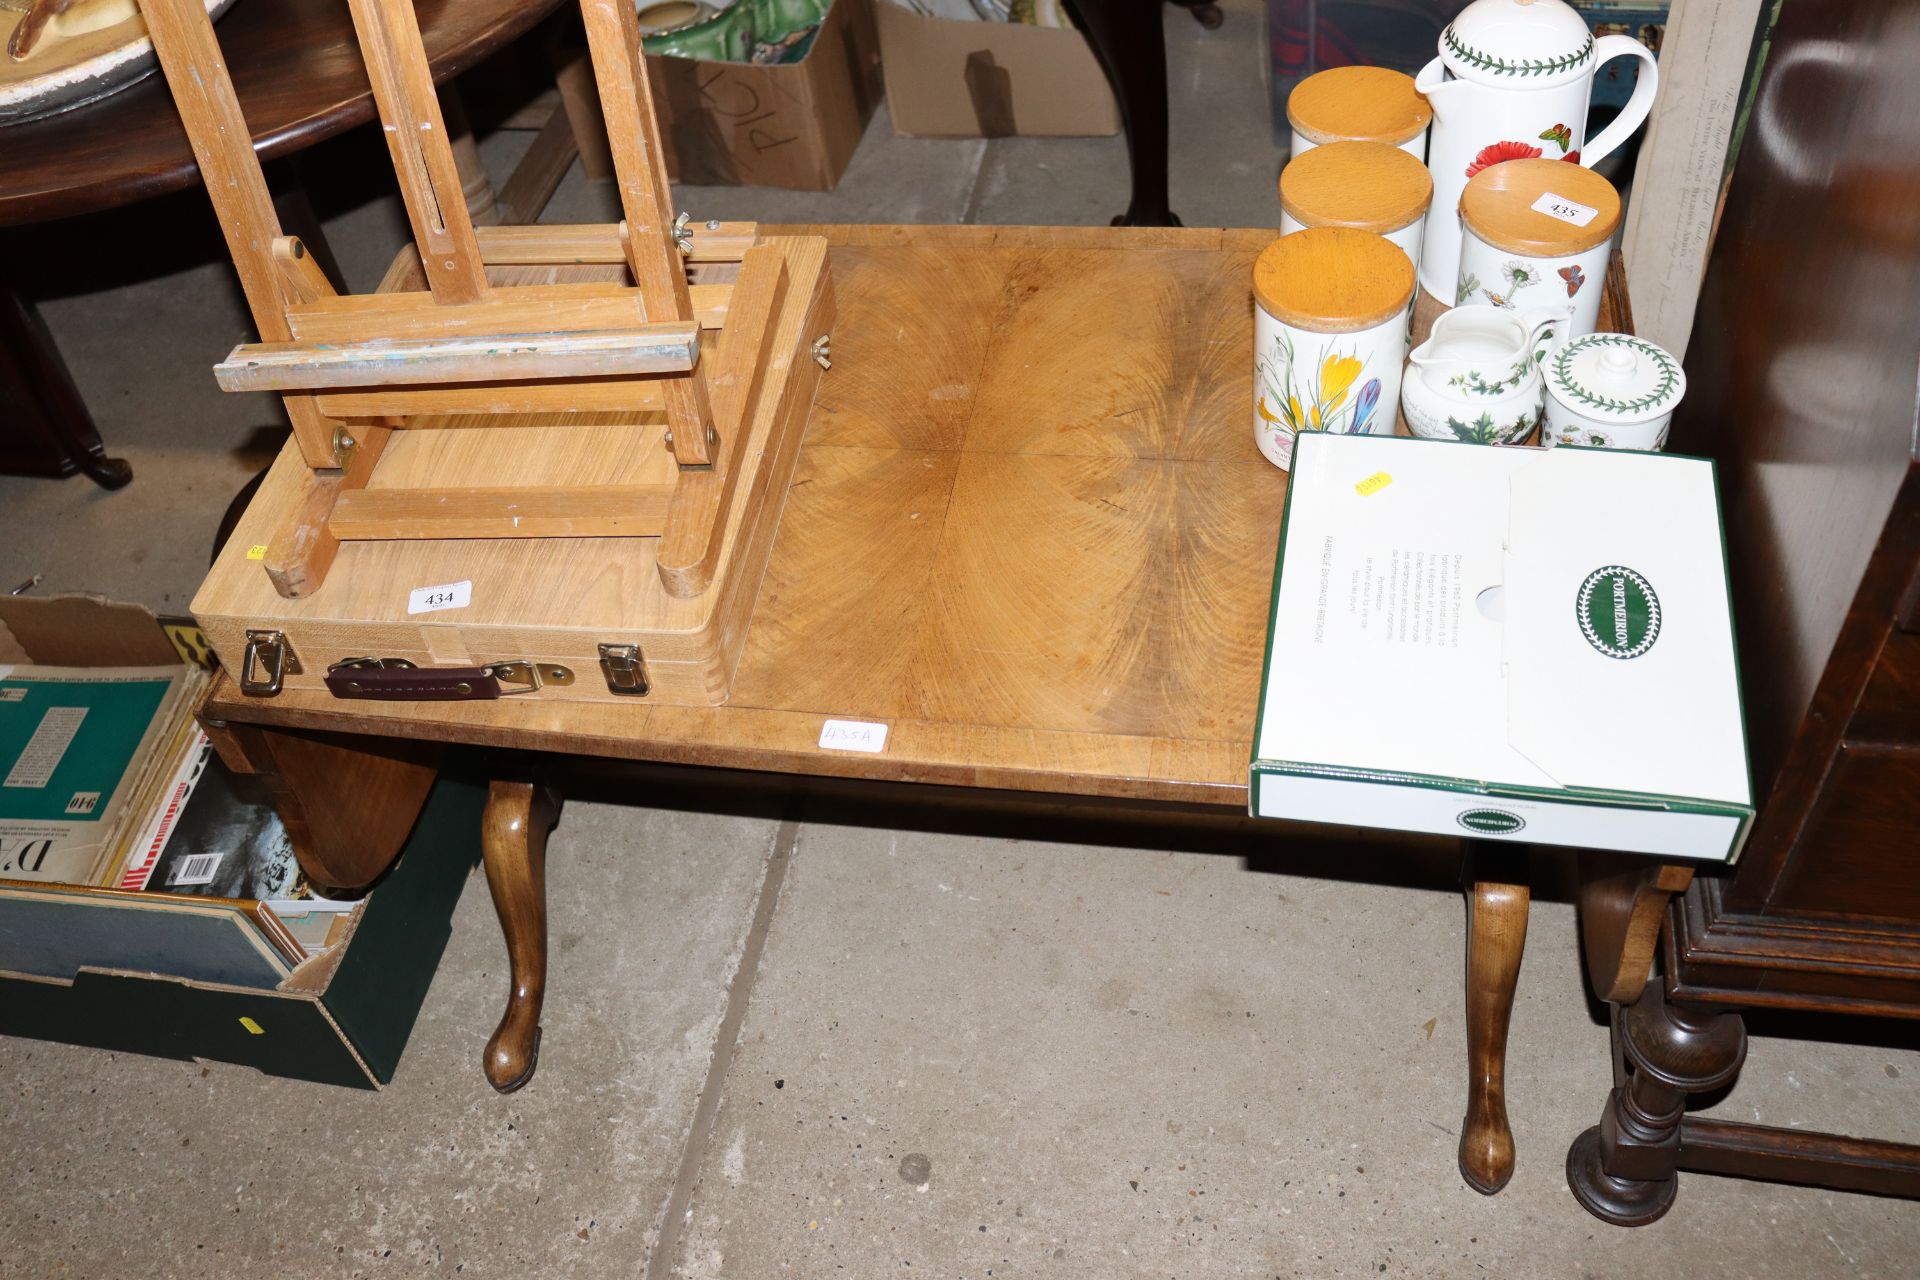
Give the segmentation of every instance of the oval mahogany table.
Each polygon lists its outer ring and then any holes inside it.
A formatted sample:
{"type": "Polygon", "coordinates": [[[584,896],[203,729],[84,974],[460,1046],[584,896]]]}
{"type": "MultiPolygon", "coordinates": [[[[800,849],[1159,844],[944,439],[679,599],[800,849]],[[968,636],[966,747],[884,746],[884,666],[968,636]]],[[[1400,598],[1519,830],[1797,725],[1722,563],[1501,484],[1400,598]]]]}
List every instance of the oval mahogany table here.
{"type": "MultiPolygon", "coordinates": [[[[0,128],[0,228],[95,212],[186,188],[200,180],[196,164],[163,78],[157,72],[111,97],[41,120],[0,128]]],[[[264,161],[285,157],[374,117],[371,92],[345,0],[239,0],[216,26],[257,151],[264,161]]],[[[132,479],[125,462],[109,458],[81,397],[34,307],[0,276],[0,401],[9,427],[0,440],[0,473],[63,476],[82,469],[105,487],[117,488],[132,479]]],[[[435,83],[443,82],[480,62],[545,19],[563,0],[418,0],[417,11],[435,83]]]]}

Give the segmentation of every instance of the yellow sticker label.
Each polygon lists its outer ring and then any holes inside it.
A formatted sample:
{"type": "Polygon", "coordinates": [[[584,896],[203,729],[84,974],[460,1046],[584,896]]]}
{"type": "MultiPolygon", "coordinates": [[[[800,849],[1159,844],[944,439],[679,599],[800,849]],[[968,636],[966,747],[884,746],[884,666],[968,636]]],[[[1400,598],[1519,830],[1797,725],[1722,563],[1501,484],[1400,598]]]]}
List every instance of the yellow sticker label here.
{"type": "Polygon", "coordinates": [[[250,1017],[242,1016],[237,1020],[250,1034],[257,1035],[265,1034],[263,1028],[250,1017]]]}
{"type": "Polygon", "coordinates": [[[1357,493],[1362,496],[1370,496],[1391,484],[1392,480],[1391,475],[1385,472],[1377,472],[1354,485],[1357,493]]]}
{"type": "Polygon", "coordinates": [[[265,544],[257,544],[249,547],[245,557],[250,561],[259,561],[264,559],[268,548],[265,544]]]}

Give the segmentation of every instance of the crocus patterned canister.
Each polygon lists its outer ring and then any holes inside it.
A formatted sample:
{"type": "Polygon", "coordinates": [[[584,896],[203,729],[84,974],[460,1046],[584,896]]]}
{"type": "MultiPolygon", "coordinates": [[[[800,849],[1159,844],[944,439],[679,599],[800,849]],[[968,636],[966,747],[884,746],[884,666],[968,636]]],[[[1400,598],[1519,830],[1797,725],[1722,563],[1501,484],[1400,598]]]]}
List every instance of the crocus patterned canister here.
{"type": "Polygon", "coordinates": [[[1590,170],[1539,159],[1510,161],[1482,172],[1469,181],[1459,203],[1463,232],[1459,268],[1452,303],[1457,306],[1487,306],[1524,311],[1549,308],[1564,317],[1566,322],[1547,335],[1549,348],[1595,330],[1609,258],[1621,215],[1621,200],[1609,181],[1590,170]]]}
{"type": "Polygon", "coordinates": [[[1290,155],[1296,158],[1315,147],[1341,141],[1373,141],[1400,148],[1418,160],[1425,160],[1428,129],[1432,116],[1431,108],[1416,90],[1411,76],[1384,67],[1344,66],[1324,70],[1302,80],[1288,96],[1287,112],[1292,134],[1290,155]]]}
{"type": "Polygon", "coordinates": [[[1296,157],[1285,166],[1279,180],[1282,235],[1312,226],[1346,227],[1381,234],[1417,261],[1433,183],[1424,165],[1405,151],[1381,142],[1333,142],[1296,157]]]}
{"type": "Polygon", "coordinates": [[[1402,366],[1415,286],[1415,269],[1407,254],[1378,234],[1346,228],[1313,227],[1278,239],[1261,252],[1254,266],[1254,438],[1262,454],[1278,468],[1289,470],[1298,432],[1393,434],[1397,415],[1402,366]]]}
{"type": "Polygon", "coordinates": [[[1609,333],[1596,333],[1575,339],[1554,353],[1545,363],[1545,422],[1541,441],[1548,446],[1564,444],[1650,451],[1664,449],[1673,412],[1684,396],[1687,381],[1678,361],[1660,346],[1637,336],[1609,333]]]}

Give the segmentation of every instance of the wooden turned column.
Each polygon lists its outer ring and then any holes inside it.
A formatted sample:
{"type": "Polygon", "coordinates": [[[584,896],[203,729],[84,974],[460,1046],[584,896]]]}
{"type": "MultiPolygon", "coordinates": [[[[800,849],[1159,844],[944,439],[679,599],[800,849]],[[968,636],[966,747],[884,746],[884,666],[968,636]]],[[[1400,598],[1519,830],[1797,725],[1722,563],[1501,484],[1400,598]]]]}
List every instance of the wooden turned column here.
{"type": "Polygon", "coordinates": [[[1669,1210],[1676,1194],[1686,1097],[1723,1088],[1737,1076],[1746,1051],[1745,1027],[1737,1014],[1668,1002],[1663,981],[1649,981],[1634,1004],[1615,1015],[1616,1051],[1624,1055],[1626,1076],[1611,1092],[1599,1125],[1580,1134],[1567,1153],[1567,1178],[1575,1198],[1595,1216],[1615,1225],[1638,1226],[1654,1222],[1669,1210]]]}
{"type": "Polygon", "coordinates": [[[1469,841],[1466,860],[1467,904],[1466,1026],[1468,1047],[1468,1100],[1458,1151],[1458,1167],[1465,1182],[1488,1196],[1501,1190],[1512,1177],[1516,1154],[1506,1108],[1504,1071],[1509,1025],[1524,948],[1530,904],[1524,849],[1499,843],[1469,841]]]}
{"type": "Polygon", "coordinates": [[[439,86],[438,94],[457,173],[462,183],[463,195],[473,225],[498,225],[502,220],[497,195],[478,152],[477,144],[460,95],[452,81],[439,86]]]}
{"type": "Polygon", "coordinates": [[[508,1094],[524,1086],[536,1070],[541,1035],[540,1020],[546,982],[547,938],[544,872],[547,839],[559,816],[560,798],[553,789],[529,781],[492,781],[482,826],[482,853],[490,891],[505,938],[510,970],[510,988],[506,1011],[484,1050],[483,1070],[491,1086],[508,1094]]]}

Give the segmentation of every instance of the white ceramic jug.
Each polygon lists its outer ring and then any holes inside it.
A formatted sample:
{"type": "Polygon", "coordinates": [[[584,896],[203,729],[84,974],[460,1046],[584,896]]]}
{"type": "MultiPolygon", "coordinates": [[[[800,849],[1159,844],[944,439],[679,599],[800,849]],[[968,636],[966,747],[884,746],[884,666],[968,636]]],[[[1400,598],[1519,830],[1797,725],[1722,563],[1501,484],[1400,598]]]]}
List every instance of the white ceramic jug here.
{"type": "Polygon", "coordinates": [[[1461,244],[1457,202],[1469,177],[1503,160],[1537,157],[1569,161],[1590,167],[1634,133],[1646,119],[1657,91],[1658,75],[1654,55],[1645,45],[1623,34],[1596,39],[1579,13],[1561,0],[1474,0],[1442,31],[1438,55],[1416,76],[1416,87],[1434,111],[1427,159],[1435,184],[1419,268],[1420,285],[1443,303],[1453,299],[1461,244]],[[1643,60],[1634,92],[1617,118],[1589,143],[1584,134],[1594,77],[1601,64],[1623,55],[1643,60]]]}
{"type": "Polygon", "coordinates": [[[1419,437],[1487,444],[1520,444],[1530,437],[1541,419],[1543,403],[1542,379],[1534,351],[1559,314],[1548,310],[1531,310],[1520,314],[1487,307],[1461,307],[1437,317],[1427,341],[1412,351],[1401,391],[1401,407],[1411,432],[1419,437]]]}

